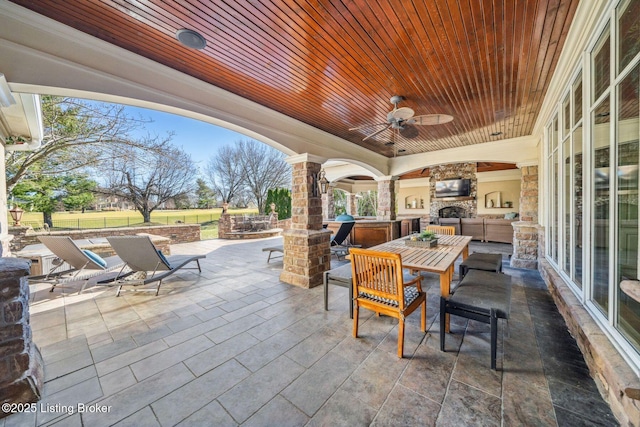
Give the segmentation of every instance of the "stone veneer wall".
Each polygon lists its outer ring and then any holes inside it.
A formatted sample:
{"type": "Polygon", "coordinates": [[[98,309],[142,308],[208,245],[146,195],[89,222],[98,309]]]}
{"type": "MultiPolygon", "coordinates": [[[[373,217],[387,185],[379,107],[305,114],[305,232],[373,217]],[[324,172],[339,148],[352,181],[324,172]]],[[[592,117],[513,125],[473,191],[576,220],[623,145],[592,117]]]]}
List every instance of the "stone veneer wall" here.
{"type": "Polygon", "coordinates": [[[292,209],[291,228],[283,232],[284,253],[283,258],[283,269],[280,275],[280,281],[304,288],[310,288],[321,285],[323,273],[331,268],[330,238],[331,232],[322,228],[322,199],[315,189],[316,179],[322,164],[311,161],[302,161],[292,164],[292,209]]]}
{"type": "Polygon", "coordinates": [[[513,223],[514,230],[513,253],[510,263],[511,267],[515,268],[538,269],[538,264],[539,253],[538,246],[538,230],[539,226],[538,221],[538,166],[523,166],[521,169],[521,185],[519,221],[513,223]]]}
{"type": "MultiPolygon", "coordinates": [[[[30,268],[30,263],[20,258],[0,258],[0,350],[0,389],[1,403],[34,403],[40,399],[44,380],[42,356],[32,340],[32,334],[29,319],[29,290],[27,278],[30,268]]],[[[7,416],[12,412],[0,411],[0,419],[7,416]]]]}
{"type": "Polygon", "coordinates": [[[439,217],[439,210],[445,207],[454,206],[463,208],[467,213],[467,217],[476,217],[477,211],[477,163],[456,163],[434,166],[430,168],[430,217],[434,219],[439,217]],[[469,200],[442,200],[435,197],[435,189],[436,181],[440,181],[448,179],[458,179],[456,178],[470,179],[471,186],[469,200]]]}
{"type": "Polygon", "coordinates": [[[41,243],[36,236],[43,235],[59,235],[70,236],[74,239],[98,238],[102,237],[132,235],[143,233],[158,235],[169,238],[171,240],[170,244],[184,243],[200,241],[200,224],[177,224],[166,226],[132,227],[116,228],[89,229],[79,230],[57,231],[38,233],[31,232],[27,234],[31,229],[27,227],[11,227],[8,232],[15,236],[11,243],[11,251],[16,252],[28,245],[41,243]]]}
{"type": "Polygon", "coordinates": [[[334,187],[330,186],[327,193],[321,195],[322,203],[322,214],[323,220],[329,220],[335,218],[335,202],[333,193],[334,187]]]}
{"type": "Polygon", "coordinates": [[[348,193],[348,213],[353,216],[356,216],[358,212],[357,211],[357,199],[356,194],[350,193],[348,193]]]}
{"type": "Polygon", "coordinates": [[[378,181],[378,193],[377,220],[396,220],[395,189],[395,180],[384,180],[382,181],[378,181]]]}

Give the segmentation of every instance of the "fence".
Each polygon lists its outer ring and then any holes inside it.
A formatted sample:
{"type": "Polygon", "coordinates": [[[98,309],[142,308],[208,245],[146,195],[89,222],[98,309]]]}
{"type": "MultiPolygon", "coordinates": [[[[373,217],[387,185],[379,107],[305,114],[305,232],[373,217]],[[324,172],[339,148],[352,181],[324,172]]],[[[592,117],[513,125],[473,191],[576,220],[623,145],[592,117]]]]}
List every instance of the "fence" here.
{"type": "MultiPolygon", "coordinates": [[[[66,230],[83,229],[88,229],[111,228],[138,226],[143,224],[142,218],[132,217],[103,217],[97,218],[54,219],[52,222],[54,229],[66,230]]],[[[151,219],[153,223],[158,224],[169,225],[178,223],[191,224],[196,224],[217,223],[220,214],[178,214],[156,215],[152,214],[151,219]]],[[[43,221],[22,221],[22,225],[33,227],[36,231],[43,228],[43,221]]]]}

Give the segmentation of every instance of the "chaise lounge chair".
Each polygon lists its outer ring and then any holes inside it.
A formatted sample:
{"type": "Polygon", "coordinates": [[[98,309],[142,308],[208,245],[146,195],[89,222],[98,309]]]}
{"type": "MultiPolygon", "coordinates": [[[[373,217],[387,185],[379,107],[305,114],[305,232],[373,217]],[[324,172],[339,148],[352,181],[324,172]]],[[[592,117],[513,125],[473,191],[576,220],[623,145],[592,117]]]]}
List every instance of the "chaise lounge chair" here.
{"type": "Polygon", "coordinates": [[[117,280],[119,287],[116,296],[119,296],[123,286],[139,286],[149,284],[157,281],[156,296],[158,295],[162,280],[182,268],[187,264],[194,261],[196,262],[198,271],[201,272],[201,268],[199,263],[199,259],[205,258],[205,255],[176,255],[164,256],[153,244],[151,240],[148,236],[119,236],[115,237],[107,237],[107,239],[116,253],[134,273],[134,274],[126,278],[117,280]]]}
{"type": "Polygon", "coordinates": [[[113,274],[116,270],[121,269],[125,264],[118,256],[103,258],[90,251],[81,249],[69,236],[38,236],[39,240],[57,257],[54,261],[54,266],[45,275],[29,277],[30,281],[52,283],[51,293],[57,285],[64,283],[84,281],[79,293],[81,293],[89,283],[97,284],[115,280],[119,275],[113,274]],[[73,268],[61,270],[65,262],[73,268]]]}
{"type": "MultiPolygon", "coordinates": [[[[336,256],[340,261],[340,257],[343,257],[347,255],[349,247],[360,247],[360,245],[351,245],[349,242],[349,238],[351,231],[355,224],[355,221],[351,215],[341,215],[335,220],[340,222],[339,218],[341,217],[345,218],[336,233],[331,235],[330,240],[330,246],[331,254],[336,256]]],[[[282,258],[284,255],[277,256],[273,256],[273,252],[284,254],[284,249],[283,245],[277,245],[275,246],[266,247],[261,250],[264,252],[268,252],[268,256],[267,263],[269,263],[271,259],[282,258]]]]}
{"type": "Polygon", "coordinates": [[[340,226],[336,232],[336,233],[331,236],[330,245],[331,254],[336,256],[340,261],[340,257],[346,256],[350,247],[360,248],[360,245],[351,245],[349,238],[352,230],[355,224],[355,220],[353,216],[346,214],[336,217],[336,222],[341,222],[340,226]]]}

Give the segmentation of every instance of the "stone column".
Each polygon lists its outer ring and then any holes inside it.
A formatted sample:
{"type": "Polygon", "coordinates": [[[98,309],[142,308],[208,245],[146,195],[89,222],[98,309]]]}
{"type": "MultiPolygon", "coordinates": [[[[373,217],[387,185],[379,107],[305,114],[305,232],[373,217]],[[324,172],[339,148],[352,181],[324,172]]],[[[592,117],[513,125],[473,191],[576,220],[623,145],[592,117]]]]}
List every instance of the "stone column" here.
{"type": "MultiPolygon", "coordinates": [[[[43,386],[43,362],[39,351],[32,340],[32,334],[29,321],[29,290],[27,276],[30,270],[30,262],[25,260],[16,258],[0,258],[0,349],[0,394],[3,403],[33,403],[40,399],[43,386]]],[[[0,410],[0,419],[10,414],[0,410]]]]}
{"type": "Polygon", "coordinates": [[[378,184],[378,197],[377,216],[377,220],[396,220],[395,191],[395,181],[397,177],[386,176],[384,177],[377,178],[378,184]]]}
{"type": "Polygon", "coordinates": [[[328,190],[326,194],[321,194],[322,202],[322,216],[323,220],[330,220],[335,218],[335,207],[334,196],[333,191],[334,187],[330,185],[328,190]]]}
{"type": "Polygon", "coordinates": [[[329,270],[331,257],[329,243],[331,231],[322,229],[322,202],[316,179],[324,159],[307,154],[289,157],[286,161],[292,165],[292,208],[291,229],[283,232],[284,249],[283,270],[280,276],[280,281],[305,288],[311,288],[322,284],[322,278],[323,272],[329,270]]]}
{"type": "Polygon", "coordinates": [[[353,216],[357,216],[357,199],[356,194],[352,193],[348,193],[348,201],[347,205],[348,213],[353,216]]]}
{"type": "Polygon", "coordinates": [[[510,265],[515,268],[537,269],[538,259],[538,231],[539,227],[538,220],[538,165],[532,165],[530,166],[521,166],[521,183],[519,221],[512,223],[514,229],[513,252],[510,265]]]}

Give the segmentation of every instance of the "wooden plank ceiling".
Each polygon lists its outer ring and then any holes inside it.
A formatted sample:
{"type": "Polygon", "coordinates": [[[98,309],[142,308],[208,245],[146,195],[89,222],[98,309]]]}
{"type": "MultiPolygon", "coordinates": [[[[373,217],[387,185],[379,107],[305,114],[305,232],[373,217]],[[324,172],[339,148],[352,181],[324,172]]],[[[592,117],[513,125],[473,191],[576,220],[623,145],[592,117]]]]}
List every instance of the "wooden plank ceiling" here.
{"type": "Polygon", "coordinates": [[[200,79],[386,156],[405,155],[530,135],[555,67],[579,0],[192,0],[174,1],[152,0],[56,1],[12,0],[18,4],[82,31],[200,79]],[[408,126],[400,133],[389,128],[364,141],[365,136],[387,127],[387,114],[393,107],[389,100],[394,94],[406,97],[397,107],[410,107],[416,115],[443,114],[453,116],[453,122],[431,126],[408,126]],[[195,30],[204,36],[208,45],[202,51],[185,47],[176,40],[176,31],[183,28],[195,30]]]}

